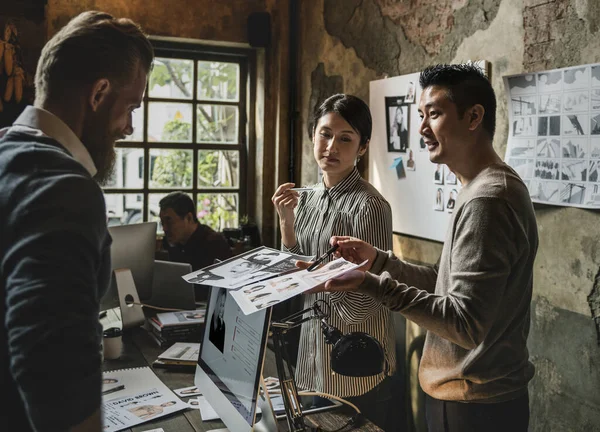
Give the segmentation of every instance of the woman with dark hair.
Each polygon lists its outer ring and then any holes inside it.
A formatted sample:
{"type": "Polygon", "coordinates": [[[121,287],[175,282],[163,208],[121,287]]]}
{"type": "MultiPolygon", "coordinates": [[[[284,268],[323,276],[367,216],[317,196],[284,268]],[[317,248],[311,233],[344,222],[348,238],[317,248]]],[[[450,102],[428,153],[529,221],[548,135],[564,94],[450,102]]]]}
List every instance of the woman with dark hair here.
{"type": "MultiPolygon", "coordinates": [[[[355,165],[367,150],[372,128],[371,113],[366,103],[357,97],[339,93],[324,101],[314,113],[312,134],[314,158],[323,172],[322,181],[301,195],[291,189],[295,183],[286,183],[279,186],[272,198],[279,216],[283,249],[296,254],[320,256],[330,248],[329,241],[332,235],[343,233],[363,240],[370,239],[384,250],[392,249],[391,207],[375,188],[361,177],[355,165]]],[[[331,346],[326,344],[318,320],[308,321],[302,325],[296,372],[297,385],[301,388],[329,393],[350,400],[371,420],[385,430],[394,430],[386,426],[386,419],[391,398],[391,380],[388,376],[393,375],[396,364],[392,315],[382,304],[364,295],[354,293],[310,294],[304,295],[304,307],[311,307],[316,300],[326,300],[332,305],[329,323],[346,333],[353,331],[363,331],[378,339],[383,344],[388,368],[382,374],[365,377],[351,377],[333,373],[330,367],[331,346]]]]}
{"type": "Polygon", "coordinates": [[[209,339],[212,343],[219,351],[224,352],[224,344],[226,328],[224,316],[226,300],[227,298],[227,290],[221,287],[218,291],[213,313],[211,318],[209,334],[209,339]]]}

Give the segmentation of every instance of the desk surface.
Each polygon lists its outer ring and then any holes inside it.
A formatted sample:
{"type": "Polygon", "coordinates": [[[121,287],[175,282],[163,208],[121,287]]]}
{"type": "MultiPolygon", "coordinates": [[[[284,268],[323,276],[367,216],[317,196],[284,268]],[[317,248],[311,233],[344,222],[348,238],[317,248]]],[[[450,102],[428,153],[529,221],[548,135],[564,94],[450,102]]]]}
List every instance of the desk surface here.
{"type": "MultiPolygon", "coordinates": [[[[105,360],[104,365],[104,370],[109,370],[147,366],[151,367],[152,363],[164,350],[158,346],[142,328],[125,331],[123,339],[123,354],[119,360],[105,360]]],[[[190,409],[138,425],[128,430],[134,432],[139,432],[157,428],[163,428],[165,432],[175,431],[180,432],[203,432],[226,427],[221,421],[211,421],[203,422],[200,416],[199,410],[190,409]]],[[[316,414],[312,414],[306,417],[307,424],[318,425],[326,430],[336,430],[346,423],[349,414],[355,412],[350,408],[342,407],[335,410],[316,414]]],[[[152,368],[157,376],[172,390],[194,385],[194,373],[175,371],[166,369],[152,368]]],[[[268,348],[264,368],[265,376],[277,376],[273,353],[268,348]]],[[[381,432],[380,428],[366,420],[359,428],[354,430],[381,432]]],[[[284,420],[279,422],[280,430],[287,431],[287,424],[284,420]]]]}

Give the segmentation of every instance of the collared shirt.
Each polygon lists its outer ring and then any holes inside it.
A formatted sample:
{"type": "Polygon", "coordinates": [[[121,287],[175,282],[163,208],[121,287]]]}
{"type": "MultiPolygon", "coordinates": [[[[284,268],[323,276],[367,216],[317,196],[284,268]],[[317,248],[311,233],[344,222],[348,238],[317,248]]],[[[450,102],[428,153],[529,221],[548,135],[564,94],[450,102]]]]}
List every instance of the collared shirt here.
{"type": "MultiPolygon", "coordinates": [[[[369,377],[350,377],[332,373],[330,366],[331,345],[326,344],[318,320],[311,320],[302,325],[296,372],[296,380],[299,388],[329,393],[342,397],[350,397],[364,394],[380,383],[386,376],[394,373],[396,365],[393,318],[391,312],[379,302],[366,295],[354,292],[339,293],[322,293],[305,295],[304,308],[311,307],[316,300],[327,300],[331,306],[331,316],[327,321],[345,334],[356,330],[370,334],[381,342],[385,351],[388,368],[384,373],[369,377]]],[[[387,251],[392,248],[392,226],[390,205],[373,186],[363,179],[355,168],[347,177],[334,187],[327,189],[322,182],[317,184],[314,190],[302,194],[296,211],[295,226],[297,244],[288,251],[293,253],[320,256],[330,247],[329,242],[332,235],[353,236],[387,251]]]]}
{"type": "MultiPolygon", "coordinates": [[[[32,106],[27,106],[13,124],[12,128],[17,131],[31,135],[38,136],[45,136],[54,139],[66,149],[74,159],[80,163],[89,172],[92,177],[96,174],[97,170],[95,165],[87,149],[70,127],[65,124],[60,118],[46,110],[32,106]]],[[[4,136],[11,127],[0,129],[0,139],[4,136]]]]}

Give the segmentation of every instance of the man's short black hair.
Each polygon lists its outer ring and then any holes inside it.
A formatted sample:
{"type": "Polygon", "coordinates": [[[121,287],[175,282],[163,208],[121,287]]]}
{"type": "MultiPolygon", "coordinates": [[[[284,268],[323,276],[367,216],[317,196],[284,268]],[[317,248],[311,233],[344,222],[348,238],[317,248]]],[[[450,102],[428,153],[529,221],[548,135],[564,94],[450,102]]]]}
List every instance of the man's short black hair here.
{"type": "Polygon", "coordinates": [[[191,213],[193,218],[194,222],[198,222],[195,205],[193,201],[190,196],[183,192],[177,191],[176,192],[172,192],[167,195],[160,200],[159,203],[160,210],[165,210],[171,208],[179,217],[183,218],[189,213],[191,213]]]}
{"type": "Polygon", "coordinates": [[[432,86],[437,86],[445,88],[449,99],[456,105],[459,116],[462,117],[467,109],[477,104],[482,105],[485,111],[482,123],[483,128],[492,140],[495,132],[496,114],[496,100],[495,93],[491,84],[481,68],[475,65],[469,64],[439,64],[428,67],[420,73],[419,81],[420,85],[423,90],[432,86]]]}

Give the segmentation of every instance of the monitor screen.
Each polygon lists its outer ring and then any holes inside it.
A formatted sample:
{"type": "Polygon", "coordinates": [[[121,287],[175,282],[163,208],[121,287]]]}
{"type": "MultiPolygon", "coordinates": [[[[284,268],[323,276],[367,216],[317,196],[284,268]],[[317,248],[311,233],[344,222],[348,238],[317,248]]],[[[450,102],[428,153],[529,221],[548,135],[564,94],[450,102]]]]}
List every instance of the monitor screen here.
{"type": "Polygon", "coordinates": [[[250,431],[254,425],[259,387],[268,336],[271,308],[264,309],[250,315],[244,314],[226,288],[211,287],[208,299],[204,336],[201,345],[194,383],[201,388],[206,399],[231,431],[250,431]]]}
{"type": "MultiPolygon", "coordinates": [[[[151,298],[154,267],[154,257],[156,246],[156,238],[157,222],[145,222],[143,223],[107,227],[112,238],[111,253],[111,264],[113,269],[127,268],[131,270],[138,295],[141,301],[151,298]]],[[[119,306],[118,294],[113,274],[109,289],[101,301],[101,309],[107,309],[119,306]]]]}

